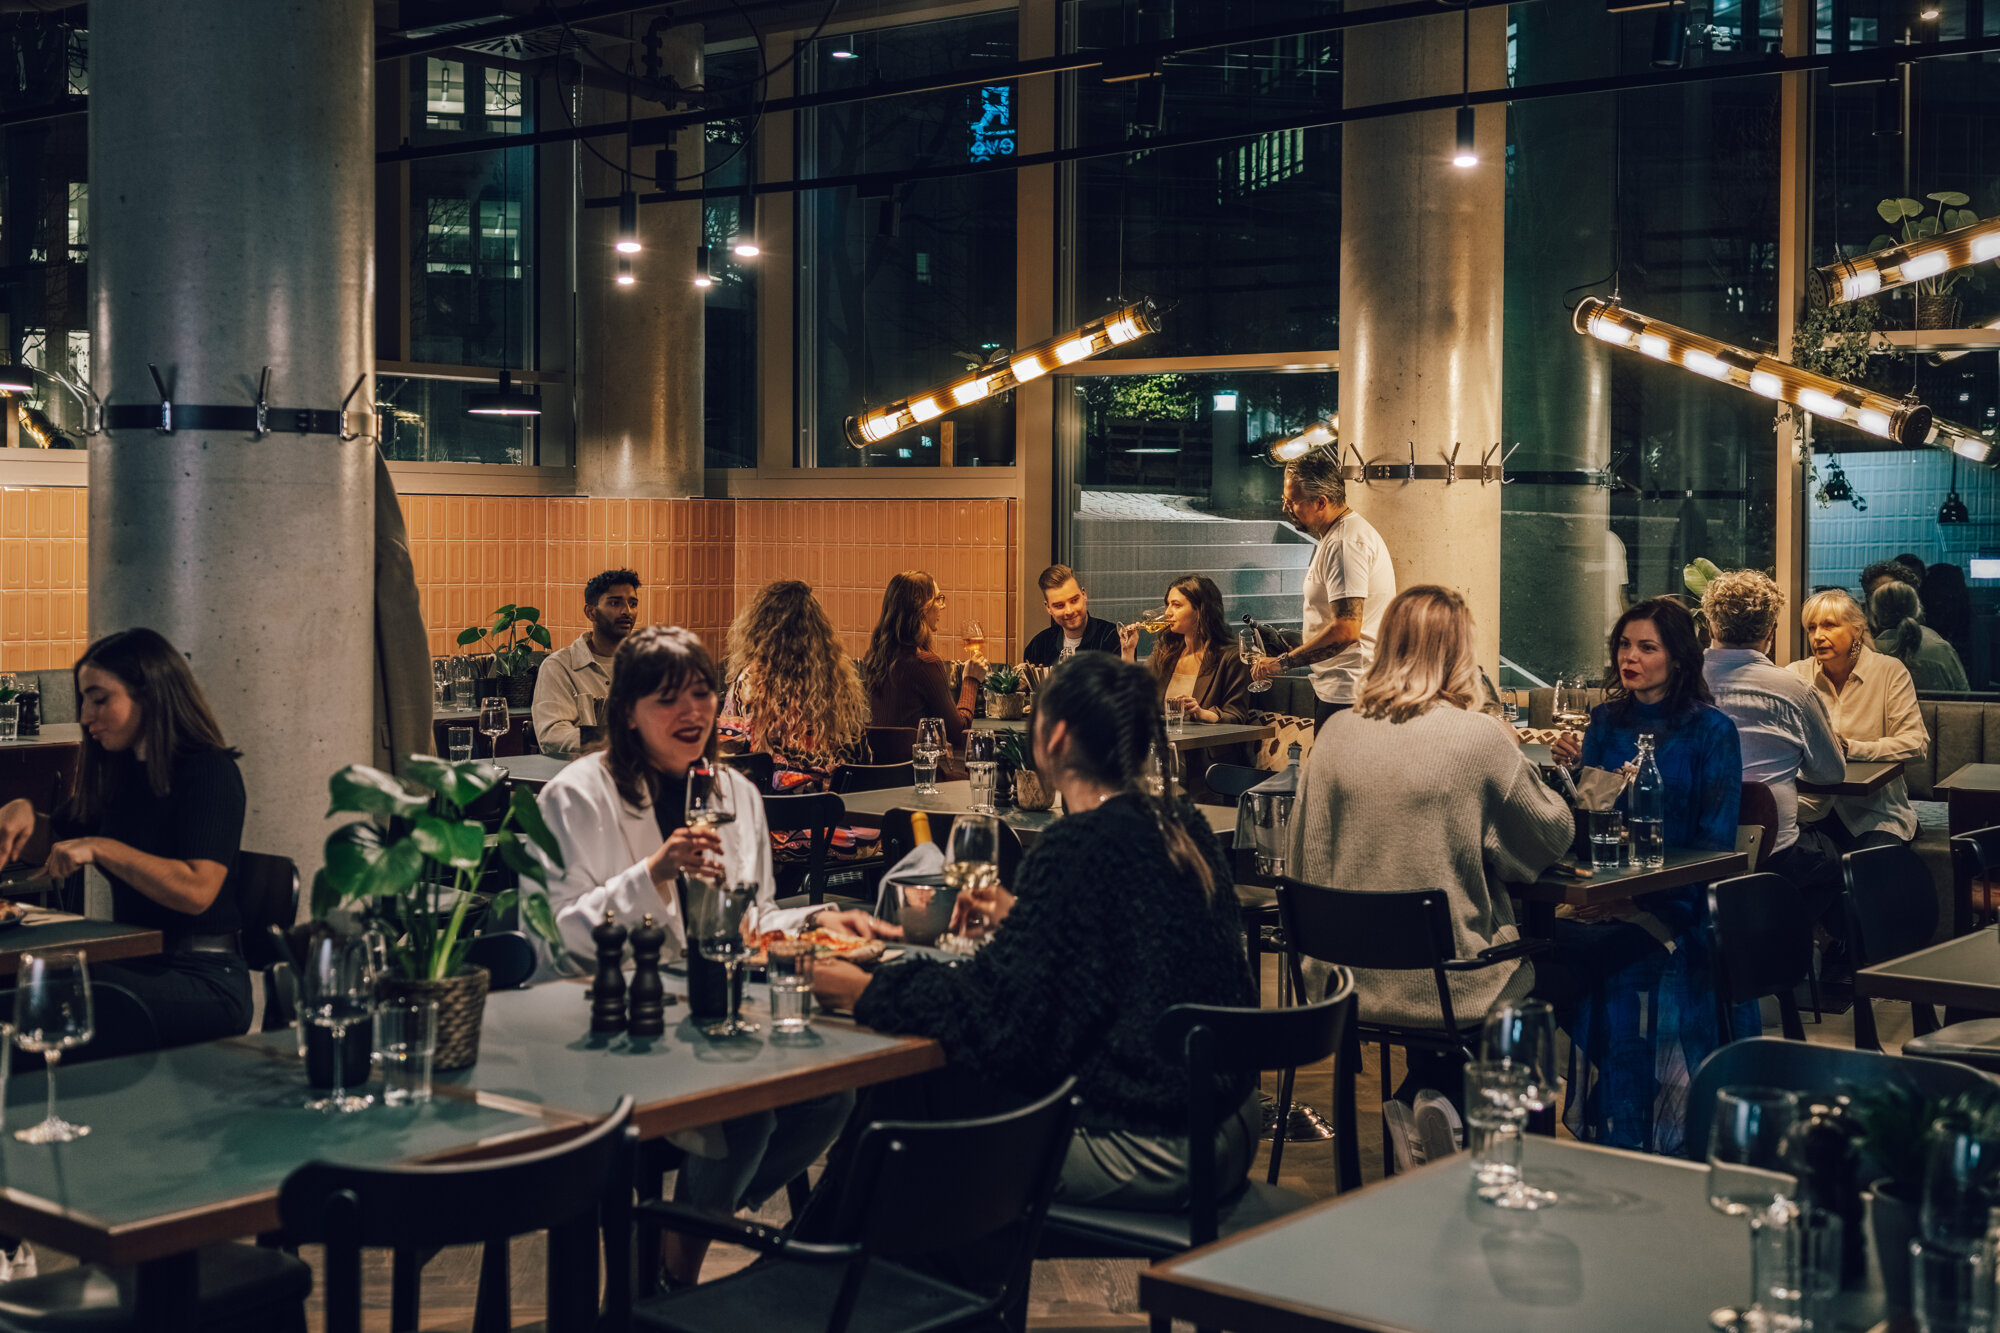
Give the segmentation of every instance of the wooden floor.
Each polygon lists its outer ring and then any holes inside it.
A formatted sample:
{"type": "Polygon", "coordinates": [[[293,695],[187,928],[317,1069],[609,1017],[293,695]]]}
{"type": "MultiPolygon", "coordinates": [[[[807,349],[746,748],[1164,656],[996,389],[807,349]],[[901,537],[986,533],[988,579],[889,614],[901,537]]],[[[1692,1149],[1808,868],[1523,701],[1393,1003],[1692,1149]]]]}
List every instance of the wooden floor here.
{"type": "MultiPolygon", "coordinates": [[[[1136,1305],[1136,1282],[1141,1260],[1058,1260],[1036,1265],[1028,1325],[1039,1333],[1144,1327],[1146,1322],[1136,1305]]],[[[463,1246],[440,1253],[424,1270],[423,1330],[470,1330],[478,1266],[478,1249],[463,1246]]],[[[540,1238],[516,1239],[512,1251],[514,1329],[541,1328],[544,1270],[540,1238]]],[[[1317,1199],[1336,1193],[1332,1141],[1287,1144],[1282,1161],[1281,1184],[1317,1199]]],[[[1364,1180],[1378,1179],[1383,1173],[1378,1066],[1374,1051],[1368,1051],[1359,1085],[1360,1149],[1364,1180]]],[[[388,1317],[389,1277],[386,1255],[370,1255],[366,1271],[366,1329],[371,1333],[390,1333],[388,1317]]],[[[1296,1096],[1329,1115],[1333,1106],[1331,1062],[1299,1071],[1296,1096]]],[[[1887,1050],[1896,1051],[1910,1032],[1909,1006],[1884,1003],[1876,1008],[1881,1038],[1887,1050]]],[[[1851,1016],[1831,1015],[1817,1025],[1808,1017],[1808,1040],[1852,1046],[1851,1016]]],[[[703,1276],[709,1279],[734,1271],[750,1260],[748,1251],[720,1246],[709,1257],[703,1276]]],[[[762,1220],[780,1225],[788,1215],[781,1197],[760,1214],[762,1220]]],[[[1261,1148],[1253,1171],[1261,1177],[1268,1164],[1269,1144],[1261,1148]]],[[[309,1325],[316,1331],[322,1327],[316,1298],[309,1308],[309,1325]]],[[[68,1262],[46,1252],[41,1256],[45,1270],[68,1262]]],[[[318,1269],[318,1251],[310,1246],[302,1255],[318,1269]]],[[[1392,1075],[1400,1077],[1400,1057],[1392,1057],[1392,1075]]],[[[1275,1079],[1265,1085],[1275,1092],[1275,1079]]]]}

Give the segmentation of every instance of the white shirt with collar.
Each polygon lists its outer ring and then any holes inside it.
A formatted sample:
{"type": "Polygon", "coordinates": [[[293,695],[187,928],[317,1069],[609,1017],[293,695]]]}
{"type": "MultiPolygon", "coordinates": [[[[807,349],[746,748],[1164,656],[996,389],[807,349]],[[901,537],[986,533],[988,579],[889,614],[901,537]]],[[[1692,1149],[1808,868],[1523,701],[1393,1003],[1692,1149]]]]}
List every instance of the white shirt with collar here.
{"type": "Polygon", "coordinates": [[[538,671],[532,706],[532,721],[538,746],[543,754],[558,758],[573,758],[581,752],[580,724],[596,725],[610,685],[612,659],[597,656],[592,649],[589,630],[568,646],[545,657],[538,671]]]}
{"type": "Polygon", "coordinates": [[[1779,816],[1774,844],[1765,854],[1775,854],[1793,845],[1797,837],[1798,779],[1825,784],[1839,782],[1846,766],[1837,736],[1815,689],[1793,673],[1777,667],[1760,650],[1716,646],[1705,651],[1703,674],[1717,707],[1736,724],[1741,747],[1743,781],[1763,783],[1771,792],[1779,816]]]}
{"type": "MultiPolygon", "coordinates": [[[[1927,755],[1929,735],[1923,723],[1913,680],[1902,663],[1859,642],[1860,651],[1846,685],[1837,694],[1817,660],[1809,657],[1790,663],[1786,669],[1813,687],[1825,708],[1837,734],[1846,742],[1846,759],[1864,762],[1901,762],[1927,755]]],[[[1837,816],[1849,832],[1857,836],[1881,829],[1908,843],[1918,833],[1918,820],[1908,797],[1906,780],[1900,773],[1870,797],[1801,794],[1798,811],[1803,822],[1814,822],[1829,815],[1837,816]]]]}

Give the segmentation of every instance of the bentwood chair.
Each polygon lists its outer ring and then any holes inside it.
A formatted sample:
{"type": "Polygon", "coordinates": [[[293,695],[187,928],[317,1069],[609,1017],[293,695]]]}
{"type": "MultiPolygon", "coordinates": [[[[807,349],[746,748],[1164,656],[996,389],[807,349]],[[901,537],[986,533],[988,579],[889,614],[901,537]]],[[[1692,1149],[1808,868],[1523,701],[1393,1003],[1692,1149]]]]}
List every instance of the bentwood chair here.
{"type": "MultiPolygon", "coordinates": [[[[325,1245],[323,1289],[326,1333],[359,1333],[362,1321],[362,1249],[379,1247],[393,1252],[390,1325],[397,1330],[419,1327],[421,1254],[447,1245],[482,1244],[487,1254],[504,1253],[510,1237],[537,1231],[547,1232],[547,1320],[548,1333],[593,1333],[599,1326],[597,1228],[605,1227],[606,1326],[623,1327],[631,1298],[630,1208],[632,1099],[626,1096],[596,1127],[556,1146],[502,1158],[460,1163],[383,1167],[311,1162],[290,1173],[280,1189],[279,1208],[285,1233],[293,1242],[325,1245]]],[[[505,1265],[483,1265],[478,1296],[481,1320],[502,1329],[513,1327],[505,1265]]]]}
{"type": "Polygon", "coordinates": [[[802,885],[808,902],[817,906],[825,900],[827,856],[832,844],[833,832],[845,817],[845,807],[839,796],[831,793],[777,795],[765,793],[761,798],[768,829],[772,832],[804,832],[808,838],[804,861],[780,862],[776,867],[778,895],[781,899],[796,895],[802,885]]]}
{"type": "Polygon", "coordinates": [[[841,795],[914,786],[914,765],[912,761],[898,763],[842,764],[834,769],[830,777],[831,790],[841,795]]]}
{"type": "Polygon", "coordinates": [[[774,768],[774,758],[767,752],[752,752],[721,756],[721,761],[749,778],[760,793],[771,791],[774,768]]]}
{"type": "MultiPolygon", "coordinates": [[[[1431,973],[1441,1021],[1433,1027],[1354,1022],[1344,1057],[1336,1061],[1336,1123],[1338,1187],[1343,1192],[1360,1184],[1355,1076],[1361,1042],[1378,1043],[1381,1055],[1381,1095],[1386,1102],[1392,1094],[1389,1049],[1392,1045],[1446,1055],[1465,1063],[1475,1056],[1484,1014],[1474,1014],[1464,1023],[1455,1012],[1449,980],[1451,974],[1472,972],[1529,957],[1550,947],[1547,940],[1522,938],[1489,947],[1470,959],[1457,958],[1449,898],[1445,890],[1361,891],[1332,889],[1282,877],[1277,888],[1296,993],[1307,994],[1301,959],[1310,958],[1343,968],[1431,973]]],[[[1289,1102],[1293,1077],[1287,1072],[1281,1086],[1281,1102],[1289,1102]]],[[[1274,1141],[1271,1179],[1275,1179],[1281,1146],[1274,1141]]],[[[1384,1121],[1384,1158],[1391,1158],[1384,1121]]]]}
{"type": "Polygon", "coordinates": [[[1723,1045],[1735,1039],[1729,1014],[1736,1005],[1770,996],[1777,997],[1784,1036],[1797,1042],[1805,1039],[1795,993],[1799,984],[1809,975],[1812,963],[1812,939],[1801,896],[1792,882],[1774,873],[1745,875],[1713,883],[1708,887],[1709,922],[1716,953],[1714,975],[1719,1013],[1719,1040],[1723,1045]]]}
{"type": "Polygon", "coordinates": [[[744,1329],[884,1333],[943,1333],[947,1330],[1001,1330],[1023,1320],[1032,1260],[1080,1106],[1071,1078],[1042,1099],[1018,1110],[981,1119],[929,1122],[875,1122],[860,1132],[849,1187],[841,1191],[829,1241],[802,1241],[768,1227],[663,1201],[639,1204],[640,1212],[673,1229],[752,1248],[764,1258],[733,1275],[642,1301],[633,1311],[635,1328],[682,1333],[735,1333],[744,1329]],[[959,1279],[968,1259],[994,1281],[976,1287],[959,1279]]]}
{"type": "MultiPolygon", "coordinates": [[[[1149,1212],[1058,1203],[1051,1206],[1041,1250],[1042,1257],[1168,1257],[1308,1206],[1310,1198],[1254,1177],[1227,1193],[1219,1187],[1214,1149],[1217,1127],[1240,1108],[1217,1097],[1218,1086],[1227,1075],[1252,1075],[1313,1064],[1341,1051],[1346,1041],[1355,1008],[1353,977],[1341,972],[1326,999],[1309,1004],[1272,1009],[1183,1004],[1167,1009],[1155,1027],[1155,1042],[1162,1055],[1181,1063],[1187,1073],[1190,1206],[1177,1212],[1149,1212]]],[[[1279,1106],[1279,1123],[1283,1125],[1289,1106],[1279,1106]]]]}
{"type": "Polygon", "coordinates": [[[493,931],[475,936],[468,944],[466,962],[486,969],[489,974],[489,987],[493,990],[507,990],[524,987],[537,969],[538,959],[534,944],[525,933],[518,931],[493,931]]]}
{"type": "MultiPolygon", "coordinates": [[[[1937,925],[1938,908],[1929,873],[1918,856],[1902,843],[1863,848],[1841,855],[1849,954],[1855,970],[1907,954],[1931,944],[1937,925]]],[[[1882,1049],[1870,999],[1856,993],[1853,1007],[1855,1048],[1878,1051],[1882,1049]]],[[[1928,1003],[1912,1002],[1913,1032],[1920,1037],[1937,1030],[1936,1013],[1928,1003]]]]}

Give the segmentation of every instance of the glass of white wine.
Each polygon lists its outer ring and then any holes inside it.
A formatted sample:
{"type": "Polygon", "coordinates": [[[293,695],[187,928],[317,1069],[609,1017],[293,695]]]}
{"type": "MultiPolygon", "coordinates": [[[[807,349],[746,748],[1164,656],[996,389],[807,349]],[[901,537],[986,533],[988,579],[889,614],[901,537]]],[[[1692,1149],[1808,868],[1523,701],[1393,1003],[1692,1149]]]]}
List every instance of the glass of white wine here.
{"type": "Polygon", "coordinates": [[[961,632],[961,638],[968,657],[974,660],[983,661],[985,657],[985,648],[986,638],[982,625],[976,620],[970,620],[965,623],[961,632]]]}
{"type": "Polygon", "coordinates": [[[17,980],[15,1019],[16,1041],[22,1050],[42,1054],[46,1063],[47,1107],[45,1120],[15,1132],[15,1137],[25,1143],[42,1144],[69,1142],[89,1134],[90,1127],[66,1122],[56,1114],[55,1071],[62,1053],[89,1042],[94,1034],[94,1013],[91,989],[84,954],[77,952],[22,955],[17,980]]]}
{"type": "MultiPolygon", "coordinates": [[[[1264,658],[1261,636],[1256,628],[1247,627],[1238,631],[1237,638],[1239,659],[1254,672],[1258,662],[1264,658]]],[[[1270,689],[1271,683],[1268,679],[1252,681],[1246,689],[1251,693],[1263,693],[1270,689]]]]}
{"type": "Polygon", "coordinates": [[[951,828],[944,871],[946,882],[956,895],[968,894],[999,883],[998,868],[1000,822],[996,816],[975,814],[958,817],[951,828]]]}
{"type": "Polygon", "coordinates": [[[711,829],[734,822],[736,814],[731,786],[726,772],[718,769],[704,759],[697,762],[688,769],[684,814],[686,826],[696,829],[711,829]]]}
{"type": "Polygon", "coordinates": [[[1150,611],[1141,616],[1136,623],[1137,628],[1147,633],[1158,635],[1166,630],[1170,622],[1170,613],[1164,605],[1150,611]]]}

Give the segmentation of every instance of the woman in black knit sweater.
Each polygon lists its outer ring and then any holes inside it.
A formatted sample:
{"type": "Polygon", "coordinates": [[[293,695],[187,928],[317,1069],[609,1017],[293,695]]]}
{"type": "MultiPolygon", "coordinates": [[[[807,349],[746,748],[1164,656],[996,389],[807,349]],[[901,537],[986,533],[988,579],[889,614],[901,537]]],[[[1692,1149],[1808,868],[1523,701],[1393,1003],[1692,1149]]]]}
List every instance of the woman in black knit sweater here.
{"type": "MultiPolygon", "coordinates": [[[[996,887],[958,905],[984,916],[995,934],[980,953],[956,968],[919,960],[866,973],[845,964],[821,964],[815,984],[824,1001],[851,1009],[867,1027],[938,1037],[953,1067],[1024,1097],[1040,1096],[1074,1073],[1085,1107],[1062,1173],[1058,1199],[1097,1206],[1168,1210],[1186,1206],[1186,1082],[1181,1064],[1156,1049],[1152,1031],[1164,1010],[1182,1001],[1253,1007],[1257,1003],[1227,862],[1199,814],[1171,786],[1159,797],[1141,785],[1146,758],[1163,737],[1154,681],[1146,670],[1103,654],[1080,654],[1059,666],[1038,696],[1033,738],[1036,767],[1055,781],[1069,813],[1044,832],[1020,865],[1013,893],[996,887]]],[[[1258,1118],[1250,1079],[1235,1076],[1223,1091],[1242,1108],[1217,1134],[1219,1185],[1230,1188],[1248,1173],[1258,1118]]]]}

